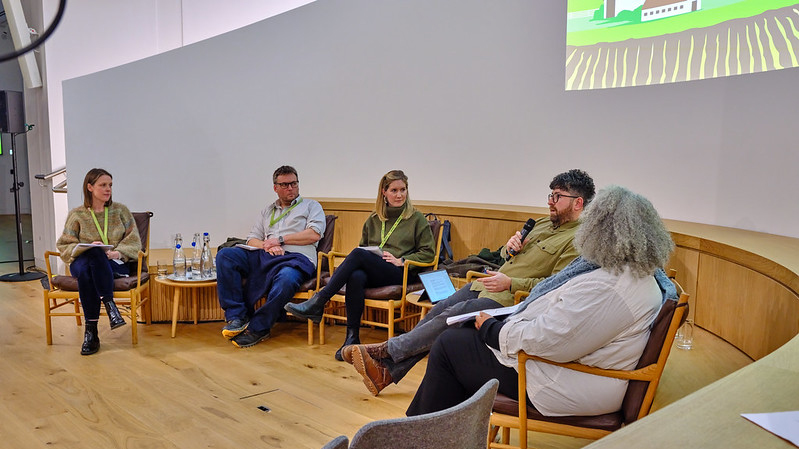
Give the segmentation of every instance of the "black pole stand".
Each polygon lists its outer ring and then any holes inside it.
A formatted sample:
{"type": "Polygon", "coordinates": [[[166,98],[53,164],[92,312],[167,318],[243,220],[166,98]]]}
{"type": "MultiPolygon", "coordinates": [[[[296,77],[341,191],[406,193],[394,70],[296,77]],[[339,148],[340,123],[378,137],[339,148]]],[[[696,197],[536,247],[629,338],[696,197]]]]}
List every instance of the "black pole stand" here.
{"type": "Polygon", "coordinates": [[[11,273],[0,276],[0,281],[5,282],[19,282],[40,279],[46,276],[43,272],[25,272],[24,268],[23,243],[21,213],[19,191],[25,184],[18,181],[17,152],[16,153],[15,139],[18,134],[25,134],[23,133],[11,133],[11,139],[12,165],[13,185],[10,191],[14,193],[15,201],[15,211],[17,230],[17,240],[19,269],[19,273],[11,273]]]}

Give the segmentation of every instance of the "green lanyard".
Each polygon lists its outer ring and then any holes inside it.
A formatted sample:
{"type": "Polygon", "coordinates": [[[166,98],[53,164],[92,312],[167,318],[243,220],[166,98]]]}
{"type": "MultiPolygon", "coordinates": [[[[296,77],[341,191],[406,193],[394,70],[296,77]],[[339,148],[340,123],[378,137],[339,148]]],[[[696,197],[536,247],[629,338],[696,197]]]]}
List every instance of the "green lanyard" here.
{"type": "Polygon", "coordinates": [[[385,221],[381,221],[381,237],[382,239],[379,248],[383,247],[402,219],[401,214],[394,223],[387,235],[385,232],[385,221]]]}
{"type": "Polygon", "coordinates": [[[99,223],[93,210],[90,207],[89,209],[93,219],[96,227],[104,244],[108,245],[107,231],[108,227],[108,208],[107,205],[104,209],[105,214],[104,223],[104,229],[101,230],[99,223]]]}
{"type": "Polygon", "coordinates": [[[281,215],[276,218],[274,217],[276,208],[272,210],[272,214],[270,220],[270,227],[273,226],[279,221],[287,215],[291,210],[297,206],[302,202],[302,198],[300,197],[298,201],[293,205],[286,209],[281,215]]]}

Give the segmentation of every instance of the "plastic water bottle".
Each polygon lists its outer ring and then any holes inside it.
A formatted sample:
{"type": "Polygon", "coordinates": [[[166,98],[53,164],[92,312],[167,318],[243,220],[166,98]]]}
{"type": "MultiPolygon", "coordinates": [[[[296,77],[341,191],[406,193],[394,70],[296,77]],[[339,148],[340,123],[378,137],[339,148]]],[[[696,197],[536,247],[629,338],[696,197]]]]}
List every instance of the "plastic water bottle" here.
{"type": "Polygon", "coordinates": [[[180,233],[177,233],[175,239],[175,248],[173,256],[173,271],[175,278],[180,279],[184,279],[186,276],[186,261],[182,247],[182,237],[180,233]]]}
{"type": "Polygon", "coordinates": [[[203,235],[203,244],[201,254],[201,270],[203,278],[207,279],[211,278],[215,275],[213,268],[213,259],[211,255],[210,240],[209,233],[205,232],[203,235]]]}

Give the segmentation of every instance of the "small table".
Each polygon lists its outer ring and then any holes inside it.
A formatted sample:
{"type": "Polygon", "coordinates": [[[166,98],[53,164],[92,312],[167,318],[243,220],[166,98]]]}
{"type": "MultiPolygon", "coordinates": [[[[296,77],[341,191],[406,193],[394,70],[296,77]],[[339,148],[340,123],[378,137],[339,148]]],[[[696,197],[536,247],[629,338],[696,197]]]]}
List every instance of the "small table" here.
{"type": "Polygon", "coordinates": [[[198,324],[198,308],[197,289],[207,287],[215,287],[217,283],[216,279],[202,280],[175,280],[167,278],[161,278],[155,277],[155,282],[159,283],[163,285],[173,287],[174,289],[172,316],[171,338],[175,338],[180,297],[182,290],[187,289],[190,291],[192,300],[192,315],[194,324],[198,324]]]}
{"type": "Polygon", "coordinates": [[[416,292],[406,293],[406,300],[410,303],[420,307],[421,311],[420,319],[424,318],[428,310],[432,309],[435,305],[428,299],[421,300],[421,294],[416,292]]]}

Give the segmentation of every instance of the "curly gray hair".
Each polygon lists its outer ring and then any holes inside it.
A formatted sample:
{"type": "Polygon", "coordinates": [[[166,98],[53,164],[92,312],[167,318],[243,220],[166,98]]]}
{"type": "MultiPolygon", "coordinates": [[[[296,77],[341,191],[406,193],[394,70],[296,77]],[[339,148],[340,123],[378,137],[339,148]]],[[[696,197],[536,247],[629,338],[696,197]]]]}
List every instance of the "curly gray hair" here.
{"type": "Polygon", "coordinates": [[[657,212],[649,200],[621,186],[610,186],[600,191],[581,216],[581,224],[575,236],[575,245],[586,260],[593,262],[614,273],[619,273],[628,267],[638,277],[653,275],[655,269],[665,267],[674,248],[670,235],[657,212]]]}

